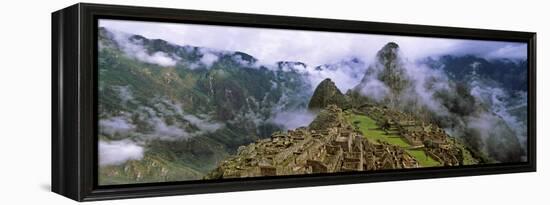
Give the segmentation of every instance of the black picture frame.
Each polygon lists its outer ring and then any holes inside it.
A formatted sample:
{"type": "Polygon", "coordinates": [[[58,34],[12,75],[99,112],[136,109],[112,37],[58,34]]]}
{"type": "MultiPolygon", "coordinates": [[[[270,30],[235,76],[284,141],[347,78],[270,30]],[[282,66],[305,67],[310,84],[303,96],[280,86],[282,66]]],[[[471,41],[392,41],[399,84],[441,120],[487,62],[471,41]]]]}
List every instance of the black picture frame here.
{"type": "Polygon", "coordinates": [[[536,33],[526,32],[491,30],[403,24],[385,23],[266,15],[172,9],[79,3],[52,13],[52,160],[52,191],[77,201],[84,201],[206,193],[327,185],[449,177],[526,172],[536,172],[536,33]],[[97,67],[97,19],[106,17],[113,19],[140,20],[253,27],[290,29],[413,36],[471,39],[503,41],[524,42],[528,44],[528,161],[524,163],[493,164],[452,168],[429,168],[361,173],[321,174],[302,176],[268,177],[226,180],[175,182],[129,185],[97,186],[97,67]]]}

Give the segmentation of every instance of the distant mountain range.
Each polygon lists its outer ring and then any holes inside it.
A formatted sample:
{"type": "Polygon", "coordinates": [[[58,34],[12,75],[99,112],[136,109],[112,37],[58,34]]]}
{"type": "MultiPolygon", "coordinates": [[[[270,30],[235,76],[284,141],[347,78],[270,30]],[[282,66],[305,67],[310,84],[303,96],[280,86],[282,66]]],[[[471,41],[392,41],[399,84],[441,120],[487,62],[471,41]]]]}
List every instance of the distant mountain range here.
{"type": "Polygon", "coordinates": [[[432,68],[437,69],[441,68],[447,73],[450,78],[456,81],[470,81],[474,78],[481,78],[487,81],[491,81],[498,86],[503,88],[510,92],[517,91],[522,91],[527,92],[528,78],[527,60],[495,59],[489,60],[471,55],[463,56],[458,56],[444,55],[438,59],[430,58],[426,58],[421,62],[428,65],[432,68]]]}
{"type": "Polygon", "coordinates": [[[141,36],[116,33],[100,27],[99,32],[99,102],[100,140],[107,142],[126,139],[145,147],[145,157],[140,161],[103,166],[100,181],[107,184],[123,182],[127,183],[172,180],[197,179],[198,173],[204,173],[212,168],[222,159],[229,154],[234,153],[238,146],[249,143],[260,137],[265,137],[283,127],[270,120],[275,112],[305,106],[309,97],[302,91],[311,89],[300,74],[291,70],[283,71],[286,67],[282,64],[275,70],[251,66],[256,60],[251,56],[244,53],[219,51],[196,47],[174,45],[159,39],[151,40],[141,36]],[[148,164],[154,164],[165,171],[158,173],[150,172],[148,164]]]}

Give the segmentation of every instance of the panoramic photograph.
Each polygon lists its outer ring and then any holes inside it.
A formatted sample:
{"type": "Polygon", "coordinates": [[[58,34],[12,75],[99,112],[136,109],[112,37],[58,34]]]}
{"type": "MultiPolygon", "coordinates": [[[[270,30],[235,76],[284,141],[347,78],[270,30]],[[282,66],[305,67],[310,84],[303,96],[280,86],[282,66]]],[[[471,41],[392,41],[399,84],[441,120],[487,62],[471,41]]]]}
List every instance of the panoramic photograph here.
{"type": "Polygon", "coordinates": [[[488,164],[527,162],[528,76],[527,43],[315,31],[100,19],[97,28],[98,68],[98,185],[112,185],[297,175],[433,168],[450,169],[488,164]]]}

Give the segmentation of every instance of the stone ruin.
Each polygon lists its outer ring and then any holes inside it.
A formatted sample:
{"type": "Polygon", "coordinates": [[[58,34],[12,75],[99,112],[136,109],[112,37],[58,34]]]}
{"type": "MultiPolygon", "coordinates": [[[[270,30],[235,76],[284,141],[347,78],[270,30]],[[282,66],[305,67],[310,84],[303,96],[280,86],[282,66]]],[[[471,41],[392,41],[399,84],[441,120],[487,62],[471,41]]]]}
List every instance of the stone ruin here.
{"type": "Polygon", "coordinates": [[[366,105],[361,108],[361,112],[362,112],[375,120],[382,129],[388,134],[395,134],[400,136],[410,144],[411,148],[422,149],[431,157],[435,160],[446,166],[457,166],[462,164],[462,151],[454,146],[455,142],[451,140],[451,137],[442,129],[436,125],[424,122],[415,118],[414,116],[393,110],[386,107],[380,107],[372,105],[366,105]]]}
{"type": "Polygon", "coordinates": [[[270,176],[293,175],[320,173],[350,172],[372,170],[393,169],[414,168],[418,167],[418,162],[400,147],[381,142],[377,144],[371,143],[353,128],[347,121],[340,119],[343,110],[330,104],[324,114],[330,121],[329,126],[324,128],[312,129],[308,127],[303,127],[285,132],[274,132],[269,139],[263,139],[249,145],[239,147],[236,155],[221,162],[219,166],[205,177],[205,179],[213,179],[270,176]]]}

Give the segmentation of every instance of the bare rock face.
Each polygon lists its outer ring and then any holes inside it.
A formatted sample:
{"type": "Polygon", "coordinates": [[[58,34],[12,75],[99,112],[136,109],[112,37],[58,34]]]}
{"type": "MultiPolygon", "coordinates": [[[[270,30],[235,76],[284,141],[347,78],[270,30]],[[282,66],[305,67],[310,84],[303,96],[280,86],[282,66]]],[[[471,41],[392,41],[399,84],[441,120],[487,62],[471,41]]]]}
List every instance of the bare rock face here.
{"type": "Polygon", "coordinates": [[[378,52],[376,57],[378,62],[375,66],[380,66],[380,71],[377,76],[380,81],[385,83],[396,96],[402,93],[410,83],[410,81],[405,73],[406,73],[401,57],[399,53],[399,46],[395,43],[391,42],[387,44],[378,52]]]}
{"type": "Polygon", "coordinates": [[[417,161],[401,148],[384,143],[374,144],[365,139],[362,135],[354,130],[353,126],[344,120],[339,120],[343,110],[333,105],[329,105],[326,110],[328,118],[336,119],[328,123],[326,128],[313,130],[307,127],[303,127],[285,132],[276,132],[268,139],[260,140],[247,146],[240,147],[237,154],[222,162],[217,168],[207,175],[204,179],[214,179],[271,176],[309,174],[316,173],[328,173],[373,170],[388,169],[414,168],[419,166],[417,161]]]}
{"type": "Polygon", "coordinates": [[[318,110],[326,108],[329,105],[333,104],[341,108],[346,109],[350,107],[350,104],[346,98],[331,79],[327,78],[320,83],[315,90],[313,95],[309,103],[308,108],[311,110],[318,110]]]}
{"type": "Polygon", "coordinates": [[[403,94],[410,88],[412,83],[407,74],[403,58],[400,53],[398,44],[393,42],[389,42],[377,52],[376,57],[373,62],[368,68],[360,83],[354,88],[354,92],[360,93],[374,99],[379,102],[382,102],[391,106],[396,106],[397,102],[401,96],[403,94]]]}

